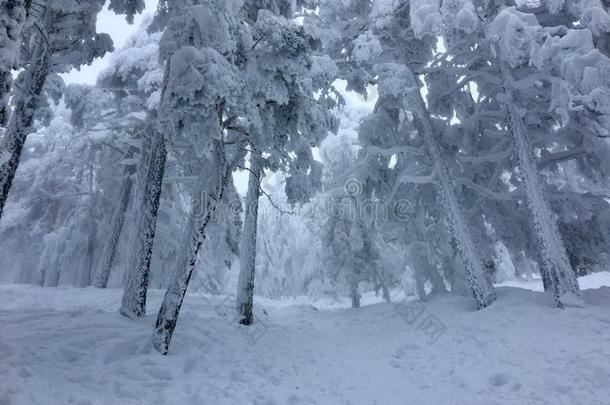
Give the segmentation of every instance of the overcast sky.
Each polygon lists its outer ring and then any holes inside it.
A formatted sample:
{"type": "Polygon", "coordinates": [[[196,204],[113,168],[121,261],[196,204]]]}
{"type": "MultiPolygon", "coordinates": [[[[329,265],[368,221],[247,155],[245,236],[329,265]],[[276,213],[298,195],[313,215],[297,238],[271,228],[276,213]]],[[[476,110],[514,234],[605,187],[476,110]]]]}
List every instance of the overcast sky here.
{"type": "MultiPolygon", "coordinates": [[[[107,5],[98,17],[98,32],[108,33],[113,38],[115,49],[121,48],[129,36],[136,31],[143,19],[143,15],[137,15],[133,25],[129,25],[125,20],[125,16],[119,16],[108,10],[107,5]]],[[[83,66],[80,71],[74,70],[70,73],[63,75],[64,80],[68,83],[83,83],[94,84],[98,73],[107,66],[109,55],[107,55],[102,59],[96,59],[91,66],[83,66]]],[[[146,6],[144,13],[154,14],[157,6],[158,0],[145,0],[146,6]]]]}

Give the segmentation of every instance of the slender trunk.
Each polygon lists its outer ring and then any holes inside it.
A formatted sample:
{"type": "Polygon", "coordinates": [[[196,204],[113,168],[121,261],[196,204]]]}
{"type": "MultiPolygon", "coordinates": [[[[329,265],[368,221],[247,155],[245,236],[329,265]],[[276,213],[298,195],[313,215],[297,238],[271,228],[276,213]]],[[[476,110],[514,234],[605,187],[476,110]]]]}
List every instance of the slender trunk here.
{"type": "MultiPolygon", "coordinates": [[[[150,149],[144,148],[142,155],[142,167],[137,186],[136,199],[133,208],[135,215],[133,232],[130,239],[129,264],[120,313],[129,318],[144,316],[146,309],[146,300],[152,254],[159,206],[167,156],[165,140],[165,135],[160,132],[159,118],[155,118],[152,129],[150,149]]],[[[161,94],[161,105],[163,102],[169,79],[170,64],[167,60],[161,94]]]]}
{"type": "Polygon", "coordinates": [[[118,244],[121,236],[132,189],[133,187],[133,180],[129,172],[126,179],[123,184],[121,189],[119,202],[114,211],[110,231],[109,237],[106,243],[100,266],[97,273],[94,285],[98,288],[106,288],[112,269],[115,260],[118,244]]]}
{"type": "Polygon", "coordinates": [[[97,222],[94,215],[96,198],[94,180],[94,168],[93,163],[95,156],[95,152],[92,150],[90,155],[89,162],[88,191],[89,195],[88,208],[87,229],[88,233],[86,249],[85,269],[80,287],[86,287],[92,284],[93,263],[94,261],[95,243],[97,232],[97,222]]]}
{"type": "Polygon", "coordinates": [[[382,275],[382,272],[377,269],[375,269],[376,277],[377,275],[378,285],[382,291],[382,296],[385,302],[387,303],[391,303],[391,299],[389,290],[385,281],[385,279],[382,275]]]}
{"type": "Polygon", "coordinates": [[[514,103],[514,96],[507,85],[511,81],[508,73],[504,70],[505,89],[510,103],[506,106],[509,120],[509,128],[514,138],[516,151],[519,159],[519,164],[525,185],[527,202],[533,221],[534,229],[540,248],[539,254],[541,261],[541,272],[543,277],[545,290],[553,292],[557,306],[562,307],[570,300],[570,295],[577,296],[579,288],[576,276],[571,267],[566,249],[561,238],[556,224],[543,192],[543,186],[538,175],[537,168],[532,158],[532,150],[527,139],[527,129],[519,112],[514,103]]]}
{"type": "Polygon", "coordinates": [[[350,275],[350,295],[352,306],[352,308],[360,308],[360,295],[358,289],[358,276],[355,268],[353,264],[350,267],[351,272],[350,275]]]}
{"type": "Polygon", "coordinates": [[[134,206],[135,220],[134,232],[130,244],[129,267],[120,310],[121,314],[129,318],[144,316],[146,309],[146,302],[149,277],[156,226],[167,154],[164,135],[154,128],[151,149],[142,171],[138,189],[138,197],[134,206]]]}
{"type": "Polygon", "coordinates": [[[46,276],[44,282],[44,287],[58,287],[60,279],[61,273],[61,267],[59,261],[60,257],[62,253],[60,249],[61,245],[55,237],[51,243],[52,254],[51,259],[49,262],[49,267],[46,272],[46,276]]]}
{"type": "Polygon", "coordinates": [[[12,75],[10,70],[4,70],[0,69],[0,126],[4,126],[8,120],[9,114],[9,97],[10,91],[12,84],[12,75]]]}
{"type": "Polygon", "coordinates": [[[252,152],[251,157],[251,163],[248,188],[246,199],[244,226],[240,248],[240,269],[237,296],[237,308],[240,325],[250,325],[253,321],[253,302],[256,261],[257,228],[259,199],[260,191],[260,182],[262,167],[261,157],[252,152]]]}
{"type": "Polygon", "coordinates": [[[24,89],[16,97],[16,104],[6,129],[0,150],[0,219],[15,175],[19,165],[22,151],[28,132],[33,122],[34,114],[38,108],[40,96],[48,73],[50,56],[46,44],[42,38],[38,37],[38,43],[34,51],[32,59],[25,73],[24,89]]]}
{"type": "MultiPolygon", "coordinates": [[[[43,238],[43,252],[39,260],[37,274],[40,281],[40,285],[47,287],[57,287],[59,282],[60,269],[58,263],[60,253],[58,240],[56,230],[58,219],[59,204],[58,200],[54,199],[48,202],[47,208],[45,215],[48,219],[49,226],[44,230],[46,234],[43,238]]],[[[26,282],[31,282],[31,279],[26,282]]]]}
{"type": "Polygon", "coordinates": [[[217,142],[215,158],[217,169],[206,175],[216,176],[218,182],[212,196],[208,194],[206,199],[202,198],[206,190],[202,193],[193,197],[192,213],[197,213],[197,215],[191,214],[189,220],[190,235],[183,247],[184,251],[179,262],[173,278],[167,290],[157,316],[152,339],[152,346],[159,352],[164,355],[168,353],[170,342],[177,323],[180,310],[190,281],[197,262],[198,256],[206,235],[206,228],[213,217],[219,202],[222,200],[225,189],[231,175],[231,167],[225,163],[223,140],[217,142]],[[204,204],[203,208],[198,204],[204,204]]]}
{"type": "MultiPolygon", "coordinates": [[[[0,27],[0,35],[3,39],[2,44],[3,49],[0,53],[0,126],[4,126],[9,115],[8,99],[12,83],[12,71],[15,66],[16,59],[18,58],[19,49],[21,42],[21,32],[27,16],[26,2],[23,0],[0,0],[0,13],[6,15],[5,26],[0,27]]],[[[28,3],[27,8],[30,8],[28,3]]]]}
{"type": "Polygon", "coordinates": [[[477,309],[481,309],[492,303],[495,298],[493,287],[485,275],[482,261],[478,254],[457,198],[454,183],[448,167],[445,162],[442,151],[437,139],[436,131],[429,119],[424,102],[420,96],[419,103],[416,107],[418,117],[422,125],[424,140],[435,171],[435,186],[440,196],[450,224],[453,235],[462,264],[463,277],[471,294],[475,301],[477,309]]]}

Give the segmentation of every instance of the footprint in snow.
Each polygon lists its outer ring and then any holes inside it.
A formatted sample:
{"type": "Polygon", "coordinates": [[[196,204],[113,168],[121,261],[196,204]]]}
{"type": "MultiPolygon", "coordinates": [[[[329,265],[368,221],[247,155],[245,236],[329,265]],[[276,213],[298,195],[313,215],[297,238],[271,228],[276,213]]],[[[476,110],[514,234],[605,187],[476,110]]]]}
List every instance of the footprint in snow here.
{"type": "Polygon", "coordinates": [[[138,351],[140,347],[140,344],[135,342],[118,342],[113,345],[106,353],[103,358],[103,364],[109,364],[117,361],[121,361],[133,357],[138,351]]]}
{"type": "Polygon", "coordinates": [[[511,379],[511,377],[506,374],[502,373],[497,373],[493,375],[492,375],[489,381],[490,384],[496,387],[500,387],[505,385],[509,383],[511,379]]]}
{"type": "Polygon", "coordinates": [[[165,369],[158,367],[150,367],[146,369],[145,369],[148,374],[155,379],[160,380],[171,381],[173,378],[171,371],[172,370],[165,369]]]}

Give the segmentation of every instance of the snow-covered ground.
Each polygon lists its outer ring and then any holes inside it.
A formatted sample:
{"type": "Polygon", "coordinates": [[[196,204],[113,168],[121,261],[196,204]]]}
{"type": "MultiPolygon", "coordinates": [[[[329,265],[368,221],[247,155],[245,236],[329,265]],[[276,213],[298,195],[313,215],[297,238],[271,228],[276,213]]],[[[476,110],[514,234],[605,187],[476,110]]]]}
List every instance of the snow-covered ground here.
{"type": "MultiPolygon", "coordinates": [[[[374,304],[355,310],[327,304],[298,304],[299,300],[278,303],[259,299],[256,328],[238,327],[231,319],[230,301],[196,295],[188,295],[169,356],[164,357],[146,349],[154,316],[135,321],[124,320],[116,311],[121,292],[116,290],[79,289],[0,285],[0,404],[334,404],[501,404],[606,405],[610,396],[610,287],[584,291],[585,308],[554,309],[543,293],[515,287],[500,287],[498,301],[484,311],[472,312],[468,300],[453,296],[440,296],[425,304],[374,304]]],[[[588,289],[610,284],[610,274],[599,274],[580,281],[588,289]]],[[[149,306],[152,311],[160,304],[161,291],[152,291],[149,306]]]]}

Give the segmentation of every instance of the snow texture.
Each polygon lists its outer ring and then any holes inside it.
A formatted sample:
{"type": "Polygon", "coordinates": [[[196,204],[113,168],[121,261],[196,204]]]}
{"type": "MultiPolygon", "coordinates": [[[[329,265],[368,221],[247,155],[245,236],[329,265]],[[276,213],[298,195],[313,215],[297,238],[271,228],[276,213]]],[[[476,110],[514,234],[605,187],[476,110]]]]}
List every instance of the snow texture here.
{"type": "MultiPolygon", "coordinates": [[[[257,299],[256,323],[248,328],[233,323],[233,300],[201,295],[188,295],[171,356],[165,357],[149,351],[148,333],[152,317],[130,322],[115,312],[121,291],[5,285],[0,286],[0,320],[4,326],[0,349],[0,400],[11,405],[84,403],[95,404],[205,403],[216,404],[335,404],[342,403],[399,404],[547,404],[603,405],[610,392],[607,382],[610,378],[608,327],[610,323],[610,287],[584,291],[587,307],[559,310],[549,307],[541,293],[513,287],[498,288],[499,300],[485,311],[472,312],[466,300],[456,296],[440,296],[422,306],[411,304],[411,313],[422,312],[416,319],[401,310],[400,304],[365,305],[357,312],[343,306],[350,303],[310,302],[299,299],[276,301],[257,299]],[[427,318],[439,322],[440,334],[424,326],[427,318]]],[[[582,284],[594,289],[610,280],[608,272],[584,278],[582,284]]],[[[163,294],[151,290],[151,306],[157,307],[163,294]]],[[[375,302],[369,297],[364,297],[364,304],[375,302]]]]}

